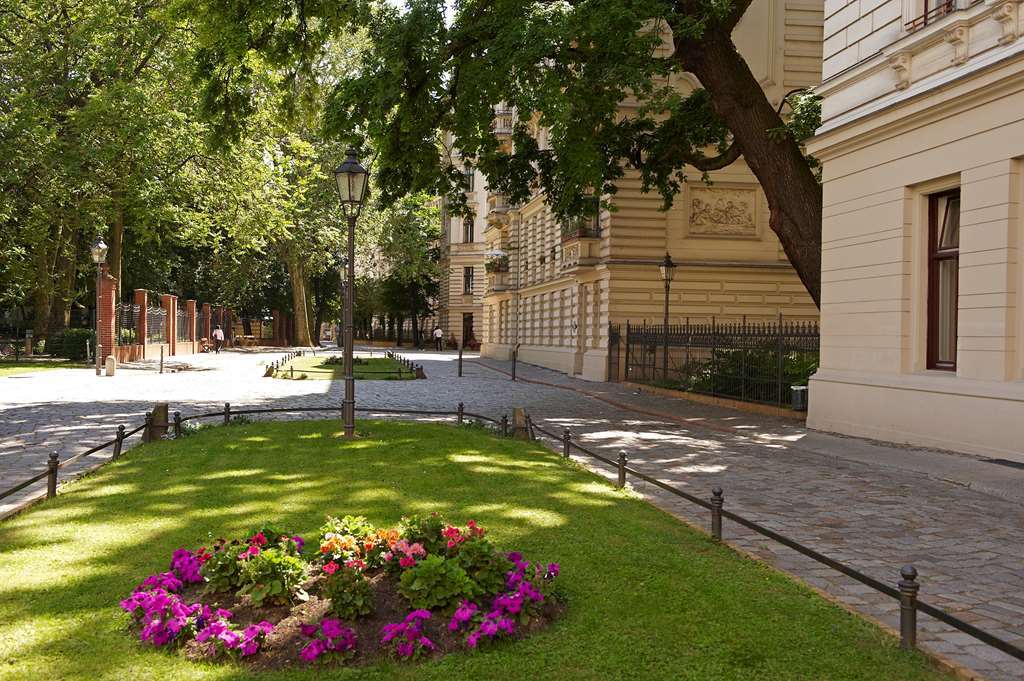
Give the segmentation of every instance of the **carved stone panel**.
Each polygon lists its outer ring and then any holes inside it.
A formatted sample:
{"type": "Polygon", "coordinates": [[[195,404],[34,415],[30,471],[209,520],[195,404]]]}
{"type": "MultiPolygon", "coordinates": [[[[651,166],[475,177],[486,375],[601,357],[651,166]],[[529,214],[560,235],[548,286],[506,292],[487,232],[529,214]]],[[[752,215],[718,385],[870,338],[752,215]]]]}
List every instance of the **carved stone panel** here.
{"type": "Polygon", "coordinates": [[[756,214],[757,195],[755,188],[693,187],[690,193],[689,220],[688,232],[690,236],[758,238],[756,214]]]}

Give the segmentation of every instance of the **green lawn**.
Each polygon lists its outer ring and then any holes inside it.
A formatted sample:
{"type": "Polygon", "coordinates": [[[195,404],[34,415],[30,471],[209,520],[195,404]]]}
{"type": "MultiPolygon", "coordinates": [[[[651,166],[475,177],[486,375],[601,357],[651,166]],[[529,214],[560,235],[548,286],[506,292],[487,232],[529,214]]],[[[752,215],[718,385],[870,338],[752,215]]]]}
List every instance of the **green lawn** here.
{"type": "Polygon", "coordinates": [[[395,524],[403,514],[438,510],[460,524],[475,518],[501,547],[522,550],[528,558],[562,563],[561,586],[568,598],[568,611],[552,628],[530,638],[422,664],[261,673],[265,679],[341,679],[464,680],[514,679],[873,680],[911,681],[944,678],[919,654],[900,651],[892,638],[763,565],[743,558],[626,492],[619,491],[534,444],[496,439],[479,429],[397,422],[359,422],[360,440],[350,443],[339,440],[337,422],[315,421],[236,425],[206,429],[178,442],[165,441],[131,450],[123,459],[72,485],[66,493],[0,525],[0,678],[129,679],[244,679],[252,676],[238,665],[196,664],[141,644],[125,631],[128,619],[116,605],[144,576],[166,568],[173,549],[209,543],[210,536],[238,536],[267,518],[311,537],[327,514],[363,514],[380,527],[395,524]]]}
{"type": "Polygon", "coordinates": [[[13,376],[36,372],[56,369],[77,368],[83,368],[87,366],[79,362],[72,362],[68,360],[32,360],[24,359],[19,361],[9,360],[0,360],[0,377],[13,376]]]}
{"type": "MultiPolygon", "coordinates": [[[[304,372],[309,379],[342,379],[344,375],[344,369],[342,364],[326,364],[326,356],[315,356],[307,355],[295,358],[278,371],[277,377],[292,377],[291,368],[294,368],[294,377],[298,378],[304,372]]],[[[383,357],[379,358],[366,358],[366,364],[358,364],[354,366],[353,373],[355,379],[376,380],[409,380],[414,378],[413,373],[396,360],[383,357]]]]}

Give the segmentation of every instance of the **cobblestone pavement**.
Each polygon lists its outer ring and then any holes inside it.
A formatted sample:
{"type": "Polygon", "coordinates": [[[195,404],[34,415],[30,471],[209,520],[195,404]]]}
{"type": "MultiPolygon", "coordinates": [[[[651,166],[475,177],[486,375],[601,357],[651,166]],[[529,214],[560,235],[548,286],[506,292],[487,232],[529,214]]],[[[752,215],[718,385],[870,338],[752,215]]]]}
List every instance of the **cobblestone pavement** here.
{"type": "MultiPolygon", "coordinates": [[[[520,365],[518,376],[552,385],[508,381],[507,364],[489,360],[465,362],[465,377],[458,379],[452,354],[416,353],[430,381],[357,381],[358,406],[450,410],[461,400],[469,410],[497,418],[515,406],[526,407],[540,426],[558,432],[569,426],[585,445],[611,457],[625,448],[634,467],[704,497],[715,484],[725,488],[726,507],[887,583],[895,584],[900,566],[911,562],[921,572],[921,598],[1018,645],[1024,644],[1024,504],[936,478],[925,465],[914,471],[827,454],[830,448],[871,452],[877,459],[905,457],[905,450],[809,433],[796,422],[739,413],[680,400],[636,394],[618,385],[584,383],[544,369],[520,365]]],[[[0,379],[0,489],[43,469],[49,451],[60,451],[62,458],[112,437],[117,424],[138,424],[154,402],[165,401],[184,414],[231,407],[340,406],[341,385],[337,382],[263,379],[261,366],[282,354],[267,351],[189,358],[197,370],[161,375],[151,371],[122,371],[115,377],[98,379],[87,370],[61,370],[0,379]]],[[[895,628],[898,620],[896,602],[798,554],[725,521],[726,540],[801,579],[850,607],[895,628]]],[[[922,615],[920,643],[932,650],[992,681],[1024,678],[1024,664],[922,615]]],[[[707,511],[641,482],[633,488],[661,507],[697,525],[707,526],[707,511]]],[[[965,457],[961,468],[1011,479],[1017,472],[965,457]]],[[[614,473],[598,462],[578,460],[610,478],[614,473]]]]}

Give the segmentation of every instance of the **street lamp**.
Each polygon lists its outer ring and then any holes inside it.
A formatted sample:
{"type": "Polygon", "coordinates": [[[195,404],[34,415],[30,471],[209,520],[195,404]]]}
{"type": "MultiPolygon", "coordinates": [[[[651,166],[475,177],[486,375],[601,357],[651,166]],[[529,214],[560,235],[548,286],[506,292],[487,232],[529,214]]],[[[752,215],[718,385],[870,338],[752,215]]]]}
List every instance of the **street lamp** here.
{"type": "Polygon", "coordinates": [[[348,223],[346,269],[344,297],[344,395],[342,413],[344,424],[344,434],[346,438],[354,438],[355,408],[355,391],[353,371],[353,303],[355,248],[355,225],[365,198],[368,178],[368,172],[358,161],[355,150],[350,148],[346,153],[346,158],[334,171],[341,206],[348,223]]]}
{"type": "Polygon", "coordinates": [[[668,351],[669,345],[668,336],[669,314],[669,295],[672,281],[674,276],[676,265],[672,260],[670,255],[667,251],[665,256],[659,267],[662,278],[664,282],[664,305],[663,328],[663,356],[662,360],[663,380],[667,382],[668,364],[668,351]]]}
{"type": "Polygon", "coordinates": [[[101,375],[101,351],[102,347],[100,343],[99,328],[99,323],[101,299],[100,291],[101,289],[101,272],[102,265],[105,261],[108,250],[108,247],[100,236],[97,236],[90,248],[90,252],[92,260],[97,266],[96,282],[96,310],[94,323],[95,343],[95,372],[97,376],[101,375]]]}

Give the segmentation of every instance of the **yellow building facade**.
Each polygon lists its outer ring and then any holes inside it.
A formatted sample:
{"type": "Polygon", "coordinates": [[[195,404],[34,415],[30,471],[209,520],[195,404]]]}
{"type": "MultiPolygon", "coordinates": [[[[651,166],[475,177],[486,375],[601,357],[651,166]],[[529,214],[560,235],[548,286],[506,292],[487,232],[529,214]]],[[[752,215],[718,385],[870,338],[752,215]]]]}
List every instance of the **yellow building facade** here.
{"type": "MultiPolygon", "coordinates": [[[[669,211],[663,211],[660,195],[642,193],[638,176],[633,172],[620,181],[617,194],[605,198],[613,207],[591,220],[562,225],[551,213],[541,193],[522,206],[509,206],[501,195],[489,193],[481,207],[487,272],[480,327],[483,356],[508,359],[517,346],[519,359],[590,380],[620,380],[623,362],[609,362],[609,327],[626,322],[662,322],[665,292],[658,266],[668,252],[677,266],[669,295],[669,322],[727,320],[815,319],[818,311],[789,263],[769,224],[768,205],[753,175],[741,160],[711,175],[712,183],[688,182],[669,211]]],[[[822,27],[821,3],[755,0],[734,33],[735,42],[774,105],[793,89],[816,85],[820,79],[822,27]]],[[[510,131],[516,112],[498,111],[496,132],[510,131]]],[[[696,80],[686,75],[674,83],[682,92],[695,87],[696,80]]],[[[635,102],[622,104],[626,115],[635,102]]],[[[539,143],[544,146],[544,130],[539,130],[539,143]]]]}
{"type": "Polygon", "coordinates": [[[921,0],[826,0],[822,126],[808,147],[824,164],[821,366],[811,383],[809,425],[838,432],[1024,460],[1024,317],[1020,305],[1024,274],[1019,255],[1024,233],[1024,38],[1024,6],[1017,0],[925,2],[921,0]]]}

